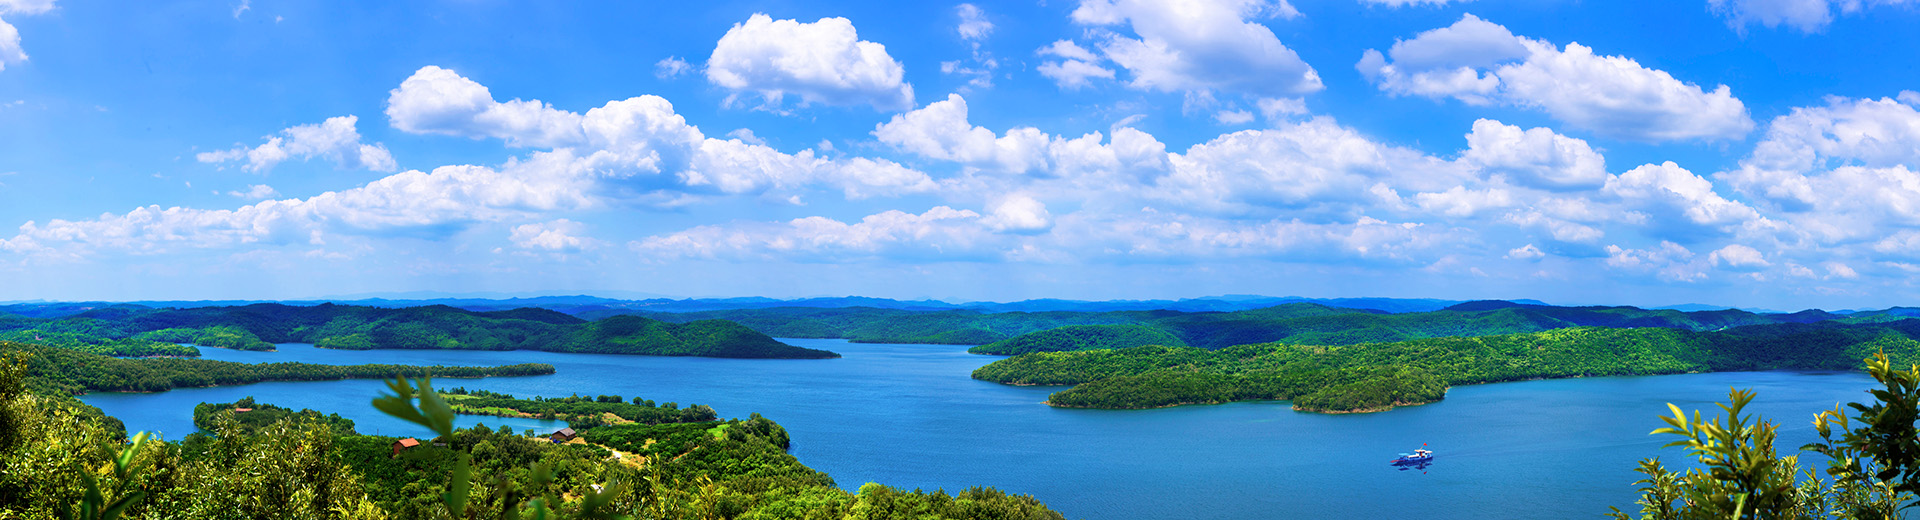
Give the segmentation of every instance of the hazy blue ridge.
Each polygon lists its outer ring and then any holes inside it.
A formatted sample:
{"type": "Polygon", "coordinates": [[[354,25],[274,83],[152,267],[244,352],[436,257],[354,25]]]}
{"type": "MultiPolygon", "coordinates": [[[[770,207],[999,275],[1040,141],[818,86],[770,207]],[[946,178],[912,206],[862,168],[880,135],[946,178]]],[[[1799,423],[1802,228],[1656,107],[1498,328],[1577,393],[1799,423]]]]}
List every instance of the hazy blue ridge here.
{"type": "MultiPolygon", "coordinates": [[[[169,343],[189,343],[230,348],[271,349],[274,343],[309,343],[325,348],[349,350],[390,349],[523,350],[590,353],[743,358],[832,358],[836,353],[787,345],[749,327],[723,320],[660,321],[640,316],[619,315],[591,321],[549,309],[531,308],[475,311],[440,305],[392,308],[324,304],[305,306],[267,303],[228,307],[159,308],[131,305],[96,306],[57,319],[22,317],[0,319],[0,333],[20,332],[22,342],[45,333],[114,340],[125,339],[169,343]]],[[[99,346],[100,341],[68,341],[99,346]]]]}

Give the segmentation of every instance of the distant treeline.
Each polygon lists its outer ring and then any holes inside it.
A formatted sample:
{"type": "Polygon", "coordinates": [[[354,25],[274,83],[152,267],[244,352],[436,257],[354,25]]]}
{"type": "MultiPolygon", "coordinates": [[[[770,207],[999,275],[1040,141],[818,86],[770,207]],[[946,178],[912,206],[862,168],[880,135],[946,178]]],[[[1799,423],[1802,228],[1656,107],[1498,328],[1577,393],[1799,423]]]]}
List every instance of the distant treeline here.
{"type": "Polygon", "coordinates": [[[128,338],[112,339],[70,332],[54,332],[38,330],[9,330],[0,332],[0,341],[6,341],[35,344],[101,355],[127,357],[199,357],[201,352],[194,347],[142,338],[128,338]]]}
{"type": "Polygon", "coordinates": [[[156,392],[174,388],[234,385],[271,381],[306,381],[431,376],[458,378],[541,375],[554,374],[554,366],[546,364],[521,364],[495,367],[423,366],[376,364],[342,366],[301,363],[277,363],[249,364],[199,359],[154,358],[150,359],[123,359],[59,348],[0,341],[0,355],[21,351],[29,355],[29,382],[45,386],[35,390],[73,395],[98,391],[156,392]]]}
{"type": "Polygon", "coordinates": [[[201,329],[178,327],[137,333],[133,338],[176,344],[188,344],[237,350],[270,351],[275,349],[274,344],[263,340],[248,330],[236,326],[224,325],[212,325],[201,329]]]}
{"type": "Polygon", "coordinates": [[[1188,346],[1186,342],[1162,328],[1149,325],[1072,325],[1059,328],[1029,333],[970,349],[971,352],[1004,355],[1015,355],[1038,352],[1050,352],[1101,349],[1114,349],[1153,345],[1173,347],[1188,346]]]}
{"type": "Polygon", "coordinates": [[[1049,397],[1049,404],[1072,407],[1142,408],[1266,399],[1291,399],[1296,409],[1308,411],[1368,411],[1441,400],[1447,386],[1545,378],[1781,369],[1852,370],[1871,353],[1884,350],[1901,366],[1920,360],[1920,320],[1902,320],[1880,323],[1822,323],[1757,325],[1707,332],[1665,328],[1570,328],[1519,334],[1425,339],[1340,346],[1269,343],[1210,349],[1150,346],[1121,349],[1031,353],[998,361],[974,371],[974,378],[1010,384],[1078,385],[1049,397]]]}
{"type": "Polygon", "coordinates": [[[649,317],[672,322],[724,318],[776,337],[813,338],[843,338],[854,342],[982,345],[971,352],[998,355],[1132,346],[1143,338],[1176,338],[1160,345],[1186,345],[1209,349],[1263,342],[1332,345],[1533,332],[1572,327],[1656,327],[1704,332],[1748,325],[1814,322],[1839,319],[1870,320],[1902,316],[1901,308],[1851,317],[1815,311],[1787,314],[1759,314],[1738,310],[1684,312],[1623,307],[1564,307],[1494,302],[1467,302],[1437,311],[1399,314],[1298,303],[1234,312],[1126,311],[1100,312],[1031,312],[917,311],[868,308],[771,308],[679,313],[645,313],[649,317]],[[1148,329],[1083,329],[1031,338],[1020,336],[1086,325],[1127,325],[1148,329]]]}
{"type": "Polygon", "coordinates": [[[732,321],[774,337],[799,338],[835,338],[864,343],[908,343],[974,345],[990,343],[1026,333],[1073,325],[1138,323],[1164,311],[1074,312],[1022,312],[987,314],[974,311],[920,311],[861,307],[843,308],[786,308],[729,310],[681,313],[636,313],[654,319],[676,322],[715,319],[732,321]]]}
{"type": "Polygon", "coordinates": [[[553,311],[531,308],[478,313],[445,306],[386,308],[331,305],[303,306],[257,304],[238,307],[208,307],[185,309],[156,309],[134,306],[118,306],[95,309],[56,319],[31,318],[0,314],[0,333],[13,340],[31,343],[33,337],[70,337],[69,343],[90,352],[126,356],[163,355],[197,355],[197,351],[169,345],[176,343],[251,350],[271,350],[274,343],[311,343],[324,348],[365,350],[374,349],[540,350],[562,352],[746,358],[837,358],[833,352],[790,346],[735,323],[713,319],[674,324],[637,316],[617,316],[591,322],[553,311]]]}

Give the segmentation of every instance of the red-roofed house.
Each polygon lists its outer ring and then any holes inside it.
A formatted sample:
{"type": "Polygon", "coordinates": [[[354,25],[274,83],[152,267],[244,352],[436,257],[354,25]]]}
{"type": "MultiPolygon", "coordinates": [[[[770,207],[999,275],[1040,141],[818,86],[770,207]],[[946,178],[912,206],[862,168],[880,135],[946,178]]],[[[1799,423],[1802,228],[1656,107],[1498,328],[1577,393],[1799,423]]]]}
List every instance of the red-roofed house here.
{"type": "Polygon", "coordinates": [[[404,438],[394,442],[392,445],[392,457],[397,457],[402,450],[419,446],[420,442],[413,438],[404,438]]]}

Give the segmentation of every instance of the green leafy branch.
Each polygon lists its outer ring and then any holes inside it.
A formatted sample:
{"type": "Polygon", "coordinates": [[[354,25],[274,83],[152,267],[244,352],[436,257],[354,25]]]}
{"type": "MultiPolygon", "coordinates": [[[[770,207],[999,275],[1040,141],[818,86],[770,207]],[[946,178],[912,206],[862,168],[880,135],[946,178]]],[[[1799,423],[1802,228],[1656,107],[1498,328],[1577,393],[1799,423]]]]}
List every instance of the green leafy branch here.
{"type": "MultiPolygon", "coordinates": [[[[428,428],[444,440],[452,437],[455,412],[441,396],[431,388],[431,377],[421,377],[415,385],[403,377],[387,382],[391,395],[383,395],[373,400],[373,406],[384,413],[428,428]]],[[[502,520],[521,520],[523,512],[528,520],[629,520],[628,516],[614,513],[609,509],[615,499],[628,490],[622,483],[610,483],[590,491],[582,491],[579,503],[570,512],[558,507],[563,504],[557,497],[544,496],[528,499],[524,505],[520,504],[521,491],[509,489],[507,507],[499,516],[502,520]]],[[[451,518],[478,518],[479,511],[469,509],[467,502],[472,486],[472,455],[461,450],[456,458],[442,499],[451,518]]],[[[550,464],[533,463],[529,477],[531,489],[546,489],[553,479],[553,470],[550,464]]],[[[509,479],[502,477],[494,480],[500,484],[509,484],[509,479]]]]}
{"type": "Polygon", "coordinates": [[[145,497],[145,492],[138,490],[128,492],[126,488],[140,472],[141,468],[136,459],[142,446],[148,441],[148,433],[142,432],[133,437],[129,445],[122,449],[113,460],[113,475],[117,482],[113,488],[113,495],[119,498],[108,499],[94,473],[83,468],[79,472],[85,480],[86,490],[80,503],[74,508],[56,511],[62,520],[112,520],[120,518],[125,511],[145,497]]]}
{"type": "MultiPolygon", "coordinates": [[[[1641,517],[1646,520],[1691,519],[1817,519],[1835,518],[1885,520],[1901,518],[1904,510],[1920,505],[1920,434],[1914,423],[1920,419],[1920,365],[1897,371],[1883,351],[1864,360],[1869,373],[1883,387],[1869,392],[1875,399],[1869,403],[1848,403],[1857,414],[1849,417],[1842,406],[1817,414],[1812,422],[1821,440],[1799,448],[1826,456],[1831,482],[1821,480],[1810,468],[1797,483],[1798,456],[1777,456],[1773,448],[1778,426],[1743,414],[1756,395],[1748,390],[1730,390],[1730,404],[1719,404],[1726,417],[1704,420],[1697,411],[1690,416],[1670,403],[1671,417],[1660,417],[1668,426],[1651,432],[1682,437],[1666,446],[1685,447],[1703,468],[1675,474],[1652,458],[1641,462],[1641,517]]],[[[1630,518],[1615,507],[1610,516],[1622,520],[1630,518]]]]}

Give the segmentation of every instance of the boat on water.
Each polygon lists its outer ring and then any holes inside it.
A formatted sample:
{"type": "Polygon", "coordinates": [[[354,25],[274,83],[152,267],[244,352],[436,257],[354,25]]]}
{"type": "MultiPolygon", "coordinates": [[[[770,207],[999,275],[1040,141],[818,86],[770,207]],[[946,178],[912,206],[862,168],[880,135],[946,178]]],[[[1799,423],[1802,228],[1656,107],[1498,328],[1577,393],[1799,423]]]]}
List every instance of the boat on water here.
{"type": "Polygon", "coordinates": [[[1389,462],[1394,465],[1415,465],[1430,462],[1434,456],[1433,452],[1425,449],[1420,449],[1411,454],[1404,454],[1400,457],[1389,462]]]}

